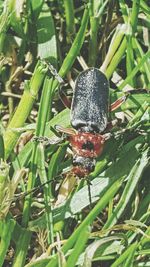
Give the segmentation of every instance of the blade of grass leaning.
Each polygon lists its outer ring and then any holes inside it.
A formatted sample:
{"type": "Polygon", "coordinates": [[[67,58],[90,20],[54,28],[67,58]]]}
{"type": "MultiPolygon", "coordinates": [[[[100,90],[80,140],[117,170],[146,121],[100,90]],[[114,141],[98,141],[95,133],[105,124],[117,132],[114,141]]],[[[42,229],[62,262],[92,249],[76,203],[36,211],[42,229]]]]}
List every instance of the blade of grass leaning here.
{"type": "Polygon", "coordinates": [[[29,84],[28,84],[27,88],[25,88],[23,95],[19,104],[8,126],[4,135],[5,153],[5,159],[7,159],[8,158],[16,143],[20,135],[20,134],[12,130],[14,129],[23,126],[26,120],[29,115],[34,103],[36,99],[37,94],[42,84],[47,71],[47,67],[41,62],[38,62],[36,66],[35,70],[29,84]]]}
{"type": "MultiPolygon", "coordinates": [[[[124,252],[111,266],[112,267],[117,267],[119,266],[126,261],[127,265],[126,263],[126,267],[130,267],[133,265],[128,265],[127,260],[132,258],[132,255],[133,257],[136,249],[137,249],[137,245],[138,245],[136,241],[135,243],[134,243],[127,248],[124,252]]],[[[123,266],[125,266],[124,264],[123,266]]]]}
{"type": "Polygon", "coordinates": [[[106,257],[110,256],[111,257],[113,253],[117,252],[118,248],[119,245],[123,250],[124,246],[121,243],[121,241],[126,242],[125,238],[125,235],[113,234],[112,236],[104,237],[99,238],[101,239],[93,240],[94,241],[90,244],[88,244],[84,253],[84,260],[83,257],[78,260],[77,264],[82,264],[82,267],[92,267],[92,262],[94,262],[98,260],[99,259],[106,257]],[[105,253],[106,249],[108,251],[105,253]]]}
{"type": "Polygon", "coordinates": [[[89,226],[85,226],[82,230],[82,231],[78,237],[78,238],[72,252],[68,258],[66,264],[65,263],[64,267],[72,267],[76,266],[76,263],[80,255],[84,249],[90,235],[89,226]]]}
{"type": "MultiPolygon", "coordinates": [[[[112,185],[105,193],[92,210],[78,227],[69,238],[66,243],[62,248],[63,253],[65,253],[70,249],[72,248],[78,237],[82,232],[82,231],[85,227],[90,225],[98,215],[106,206],[111,198],[116,194],[122,183],[122,178],[121,178],[112,185]]],[[[47,267],[55,267],[57,266],[58,256],[57,254],[46,266],[47,267]]]]}
{"type": "Polygon", "coordinates": [[[150,55],[150,50],[148,50],[143,57],[139,63],[132,71],[129,76],[125,79],[121,85],[119,85],[118,89],[122,90],[129,82],[136,74],[147,60],[149,59],[150,55]]]}
{"type": "Polygon", "coordinates": [[[117,205],[112,214],[105,224],[103,228],[104,229],[106,229],[113,226],[118,220],[121,216],[130,200],[131,197],[141,177],[143,172],[148,165],[149,163],[149,159],[148,152],[149,154],[149,150],[148,148],[145,152],[144,150],[142,157],[136,162],[131,170],[130,174],[129,174],[127,183],[119,201],[117,205]]]}

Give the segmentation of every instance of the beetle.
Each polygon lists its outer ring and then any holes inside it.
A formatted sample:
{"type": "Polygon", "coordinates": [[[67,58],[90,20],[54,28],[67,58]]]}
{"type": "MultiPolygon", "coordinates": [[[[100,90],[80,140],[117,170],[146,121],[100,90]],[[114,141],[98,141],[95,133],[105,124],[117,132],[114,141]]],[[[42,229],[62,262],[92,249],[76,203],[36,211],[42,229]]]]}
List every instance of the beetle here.
{"type": "MultiPolygon", "coordinates": [[[[64,129],[63,127],[56,125],[55,128],[58,132],[67,133],[67,138],[71,145],[73,152],[73,167],[72,169],[73,173],[79,177],[84,177],[94,170],[96,162],[96,158],[102,154],[104,146],[106,140],[107,140],[108,135],[104,133],[107,128],[108,121],[109,105],[109,83],[104,73],[103,73],[98,69],[93,67],[87,69],[79,74],[76,80],[75,84],[75,88],[72,101],[71,108],[71,124],[74,129],[64,129]]],[[[111,105],[111,110],[118,108],[124,100],[123,96],[111,105]]],[[[63,99],[61,100],[66,103],[63,99]]]]}

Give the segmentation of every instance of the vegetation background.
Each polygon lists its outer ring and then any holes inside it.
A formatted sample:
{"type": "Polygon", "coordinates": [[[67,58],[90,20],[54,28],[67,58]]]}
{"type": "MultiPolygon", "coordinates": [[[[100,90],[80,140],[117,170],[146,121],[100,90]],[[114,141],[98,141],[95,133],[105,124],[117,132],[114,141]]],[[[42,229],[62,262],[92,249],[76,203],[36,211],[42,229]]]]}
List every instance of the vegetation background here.
{"type": "Polygon", "coordinates": [[[118,1],[110,0],[91,0],[87,1],[59,0],[38,0],[0,0],[0,94],[0,241],[0,266],[26,267],[83,266],[97,266],[106,267],[110,266],[139,267],[150,266],[150,211],[149,207],[150,199],[149,159],[150,121],[150,97],[149,93],[150,83],[150,52],[149,48],[150,8],[147,0],[118,1]],[[58,93],[60,76],[65,80],[64,89],[71,100],[75,78],[83,70],[91,66],[95,66],[105,73],[110,82],[110,103],[126,94],[130,90],[135,89],[137,93],[129,94],[126,101],[117,111],[111,114],[111,119],[118,119],[120,124],[112,129],[113,136],[106,144],[104,152],[97,160],[95,171],[90,174],[90,187],[85,179],[79,180],[70,172],[72,157],[68,142],[52,145],[47,144],[47,137],[53,140],[56,136],[52,127],[57,124],[66,127],[70,127],[70,110],[64,107],[59,98],[58,93]],[[57,71],[49,69],[47,62],[51,63],[57,71]],[[39,137],[33,141],[32,136],[39,137]],[[43,142],[37,142],[42,137],[43,142]]]}

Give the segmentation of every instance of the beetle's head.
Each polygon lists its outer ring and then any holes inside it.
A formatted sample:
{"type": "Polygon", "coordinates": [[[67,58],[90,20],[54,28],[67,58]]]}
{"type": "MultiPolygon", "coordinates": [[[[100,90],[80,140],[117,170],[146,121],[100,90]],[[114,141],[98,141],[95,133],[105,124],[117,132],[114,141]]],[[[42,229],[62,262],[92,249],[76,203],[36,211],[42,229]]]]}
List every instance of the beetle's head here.
{"type": "Polygon", "coordinates": [[[96,160],[92,158],[84,157],[76,155],[74,155],[73,160],[73,173],[79,177],[81,178],[86,176],[93,171],[94,171],[95,166],[96,162],[96,160]]]}

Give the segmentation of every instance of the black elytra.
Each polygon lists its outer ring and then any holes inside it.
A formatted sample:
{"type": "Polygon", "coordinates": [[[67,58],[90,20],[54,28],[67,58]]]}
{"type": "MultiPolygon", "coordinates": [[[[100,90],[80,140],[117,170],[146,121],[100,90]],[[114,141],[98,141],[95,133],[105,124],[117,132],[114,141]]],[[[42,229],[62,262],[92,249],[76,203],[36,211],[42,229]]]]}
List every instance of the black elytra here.
{"type": "Polygon", "coordinates": [[[108,118],[109,93],[109,84],[107,79],[105,75],[99,69],[92,67],[80,73],[76,81],[75,85],[75,89],[72,101],[71,110],[71,121],[72,127],[79,131],[86,132],[93,132],[102,133],[106,129],[108,118]]]}

